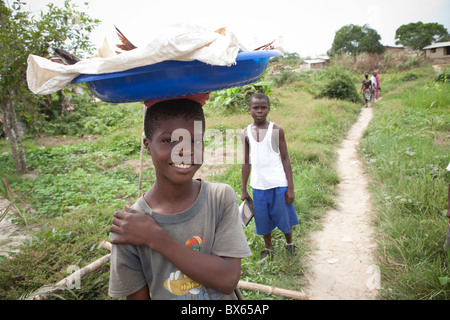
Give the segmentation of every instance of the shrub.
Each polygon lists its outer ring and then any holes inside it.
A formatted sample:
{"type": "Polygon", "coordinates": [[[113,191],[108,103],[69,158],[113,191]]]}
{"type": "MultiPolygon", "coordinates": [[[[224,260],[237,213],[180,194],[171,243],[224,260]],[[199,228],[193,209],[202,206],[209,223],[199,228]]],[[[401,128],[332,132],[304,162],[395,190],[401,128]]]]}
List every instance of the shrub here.
{"type": "Polygon", "coordinates": [[[450,82],[450,73],[446,71],[441,73],[440,73],[435,77],[435,81],[445,83],[450,82]]]}
{"type": "Polygon", "coordinates": [[[282,72],[277,75],[273,77],[273,79],[275,86],[280,87],[286,84],[289,84],[293,82],[297,81],[301,79],[301,73],[295,72],[293,72],[291,68],[283,68],[282,72]]]}
{"type": "Polygon", "coordinates": [[[331,98],[349,101],[354,102],[361,102],[361,98],[357,91],[354,83],[351,76],[346,72],[342,68],[334,67],[326,72],[326,81],[318,95],[319,98],[325,97],[326,98],[331,98]]]}
{"type": "MultiPolygon", "coordinates": [[[[248,101],[251,95],[258,92],[265,93],[268,97],[273,96],[272,88],[273,84],[272,82],[268,82],[264,80],[265,76],[264,74],[257,82],[246,85],[213,92],[211,93],[210,98],[205,106],[206,109],[212,109],[217,111],[222,107],[226,113],[243,113],[248,112],[248,101]]],[[[271,103],[274,104],[277,102],[272,100],[271,103]]]]}

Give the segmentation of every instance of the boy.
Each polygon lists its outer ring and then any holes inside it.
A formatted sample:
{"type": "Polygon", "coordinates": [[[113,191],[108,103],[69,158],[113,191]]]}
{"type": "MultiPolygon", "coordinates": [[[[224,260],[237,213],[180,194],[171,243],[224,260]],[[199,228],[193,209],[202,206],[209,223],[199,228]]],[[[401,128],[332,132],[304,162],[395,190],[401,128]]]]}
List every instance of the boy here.
{"type": "Polygon", "coordinates": [[[300,224],[293,204],[294,200],[294,191],[292,171],[283,129],[279,126],[266,120],[270,110],[269,98],[264,94],[258,93],[251,96],[249,100],[249,111],[255,122],[242,131],[242,136],[244,148],[244,161],[242,168],[241,200],[249,198],[246,185],[251,171],[250,185],[253,189],[255,228],[256,234],[264,236],[265,250],[261,252],[261,259],[271,256],[273,251],[271,236],[272,231],[276,226],[284,233],[286,240],[286,248],[291,255],[295,255],[295,246],[292,240],[292,226],[300,224]]]}
{"type": "Polygon", "coordinates": [[[143,141],[148,154],[150,154],[155,168],[156,182],[131,208],[126,207],[125,212],[119,211],[114,213],[113,224],[109,230],[114,233],[112,238],[111,269],[109,294],[114,297],[125,297],[134,299],[236,299],[235,289],[240,277],[240,259],[251,255],[239,218],[237,201],[234,190],[228,185],[192,179],[195,173],[200,167],[202,158],[198,161],[194,158],[199,151],[203,156],[204,116],[201,104],[188,99],[174,99],[160,102],[148,108],[146,112],[144,127],[145,137],[143,141]]]}

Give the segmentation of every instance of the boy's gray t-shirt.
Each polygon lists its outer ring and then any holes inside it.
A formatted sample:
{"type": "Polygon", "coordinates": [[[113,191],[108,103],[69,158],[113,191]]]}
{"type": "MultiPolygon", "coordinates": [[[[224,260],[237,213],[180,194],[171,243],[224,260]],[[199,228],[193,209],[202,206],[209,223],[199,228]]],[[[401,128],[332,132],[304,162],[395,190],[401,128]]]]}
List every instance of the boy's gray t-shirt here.
{"type": "MultiPolygon", "coordinates": [[[[175,214],[160,214],[152,211],[142,196],[133,206],[133,209],[151,215],[160,226],[172,237],[194,250],[225,257],[244,258],[251,255],[238,213],[238,206],[236,194],[230,186],[220,183],[212,183],[201,180],[201,189],[196,201],[188,210],[175,214]]],[[[236,299],[235,294],[225,295],[211,288],[207,288],[186,276],[161,255],[147,247],[128,245],[113,245],[111,255],[111,265],[109,295],[113,297],[122,297],[132,294],[148,284],[152,299],[210,300],[225,299],[236,299]]],[[[217,277],[222,277],[218,273],[217,277]]]]}

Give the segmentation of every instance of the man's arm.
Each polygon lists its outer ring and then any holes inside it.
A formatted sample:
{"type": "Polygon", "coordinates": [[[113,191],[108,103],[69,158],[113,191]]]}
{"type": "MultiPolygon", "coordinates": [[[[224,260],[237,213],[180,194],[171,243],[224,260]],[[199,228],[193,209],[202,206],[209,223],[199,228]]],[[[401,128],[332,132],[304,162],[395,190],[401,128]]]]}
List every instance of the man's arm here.
{"type": "Polygon", "coordinates": [[[280,126],[276,125],[273,127],[278,130],[279,138],[279,150],[282,163],[286,176],[288,184],[288,188],[286,194],[286,204],[289,205],[293,203],[295,197],[294,190],[293,177],[289,154],[288,153],[287,144],[285,138],[284,130],[280,126]]]}
{"type": "Polygon", "coordinates": [[[244,152],[244,157],[242,166],[241,187],[241,200],[245,200],[249,198],[249,195],[247,191],[247,184],[248,180],[251,170],[251,165],[249,159],[249,144],[247,134],[247,130],[245,129],[241,132],[241,136],[244,152]]]}

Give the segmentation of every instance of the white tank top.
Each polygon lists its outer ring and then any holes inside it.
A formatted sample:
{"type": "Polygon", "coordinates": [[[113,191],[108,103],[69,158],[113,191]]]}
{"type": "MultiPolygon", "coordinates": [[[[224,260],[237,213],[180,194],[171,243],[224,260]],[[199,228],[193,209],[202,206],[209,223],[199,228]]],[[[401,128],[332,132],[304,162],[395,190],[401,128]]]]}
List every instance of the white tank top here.
{"type": "Polygon", "coordinates": [[[272,146],[273,122],[269,122],[269,126],[267,132],[262,141],[257,142],[253,136],[251,129],[252,124],[248,125],[247,132],[250,147],[249,151],[251,168],[250,182],[250,186],[255,189],[265,190],[277,187],[287,187],[287,182],[286,175],[281,160],[280,153],[273,150],[272,146]]]}

